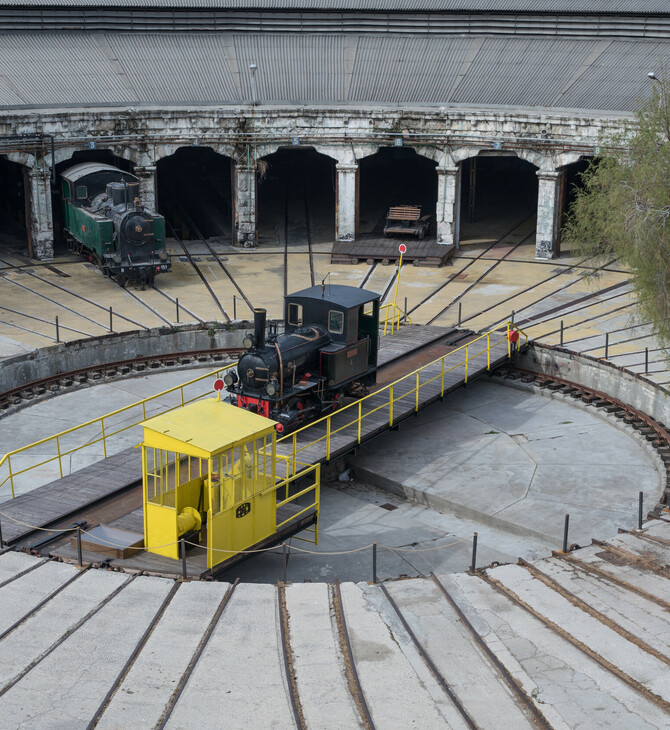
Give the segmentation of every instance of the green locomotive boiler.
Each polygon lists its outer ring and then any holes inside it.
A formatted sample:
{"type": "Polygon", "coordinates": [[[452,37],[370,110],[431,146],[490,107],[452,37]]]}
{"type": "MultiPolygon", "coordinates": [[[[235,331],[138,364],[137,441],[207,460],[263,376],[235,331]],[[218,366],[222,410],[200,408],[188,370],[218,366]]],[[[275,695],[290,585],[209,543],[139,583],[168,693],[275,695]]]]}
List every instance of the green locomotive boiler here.
{"type": "Polygon", "coordinates": [[[84,255],[99,266],[106,275],[114,277],[119,285],[124,287],[129,282],[137,284],[152,284],[156,274],[167,272],[172,267],[165,243],[165,221],[163,217],[143,207],[139,195],[139,183],[136,177],[109,164],[86,162],[71,167],[61,174],[62,194],[64,210],[64,224],[69,247],[74,251],[84,255]]]}

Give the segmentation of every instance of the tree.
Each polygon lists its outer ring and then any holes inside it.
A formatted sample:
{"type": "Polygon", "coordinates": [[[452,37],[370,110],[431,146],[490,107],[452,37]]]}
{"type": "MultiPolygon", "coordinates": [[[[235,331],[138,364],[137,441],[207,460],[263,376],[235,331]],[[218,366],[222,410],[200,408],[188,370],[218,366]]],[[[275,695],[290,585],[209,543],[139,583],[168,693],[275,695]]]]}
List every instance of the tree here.
{"type": "Polygon", "coordinates": [[[652,322],[661,340],[670,344],[670,109],[670,80],[667,76],[660,80],[652,78],[652,95],[639,103],[635,115],[635,123],[628,124],[622,132],[603,141],[603,154],[593,160],[582,176],[583,187],[578,190],[563,232],[563,238],[581,254],[599,262],[608,257],[617,257],[631,268],[641,319],[652,322]]]}

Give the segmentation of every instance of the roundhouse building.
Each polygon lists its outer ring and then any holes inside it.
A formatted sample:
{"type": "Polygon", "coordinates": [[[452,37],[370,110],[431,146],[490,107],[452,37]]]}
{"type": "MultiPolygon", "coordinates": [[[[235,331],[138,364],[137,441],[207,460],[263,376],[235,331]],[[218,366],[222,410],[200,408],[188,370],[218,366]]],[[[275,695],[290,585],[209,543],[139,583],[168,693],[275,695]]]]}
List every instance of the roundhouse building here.
{"type": "Polygon", "coordinates": [[[172,226],[184,225],[173,202],[177,199],[206,236],[220,235],[243,247],[260,245],[287,190],[312,189],[319,203],[314,212],[336,241],[347,242],[374,231],[390,202],[418,204],[433,217],[430,234],[438,244],[458,246],[463,228],[487,217],[536,215],[536,257],[544,260],[560,254],[560,218],[569,203],[571,186],[587,159],[598,153],[602,135],[630,119],[637,99],[651,91],[648,72],[669,67],[670,10],[663,0],[155,0],[2,0],[0,7],[0,173],[3,215],[22,229],[28,255],[49,260],[61,237],[56,174],[75,163],[90,160],[114,163],[139,177],[143,203],[160,208],[172,226]]]}

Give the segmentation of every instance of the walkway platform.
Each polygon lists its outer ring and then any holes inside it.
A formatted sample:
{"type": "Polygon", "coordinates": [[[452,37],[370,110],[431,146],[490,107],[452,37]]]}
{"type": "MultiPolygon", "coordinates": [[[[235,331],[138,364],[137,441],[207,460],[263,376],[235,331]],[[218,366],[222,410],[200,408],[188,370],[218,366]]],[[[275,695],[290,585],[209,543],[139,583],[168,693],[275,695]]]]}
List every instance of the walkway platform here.
{"type": "Polygon", "coordinates": [[[334,242],[331,257],[331,263],[338,264],[347,263],[356,264],[362,261],[373,262],[383,261],[394,262],[398,260],[400,255],[398,248],[400,244],[405,243],[407,250],[403,257],[403,262],[413,262],[415,266],[438,267],[445,265],[449,259],[453,256],[456,249],[453,245],[439,244],[435,238],[420,240],[416,237],[396,236],[386,238],[373,234],[364,234],[352,242],[334,242]]]}
{"type": "Polygon", "coordinates": [[[508,359],[508,345],[504,331],[491,334],[490,358],[486,353],[486,341],[475,334],[468,334],[452,346],[444,345],[444,356],[429,366],[402,361],[404,373],[390,383],[379,386],[371,395],[336,411],[331,415],[282,438],[277,441],[277,453],[304,464],[326,462],[352,451],[358,446],[390,428],[395,428],[400,422],[487,372],[494,369],[508,359]],[[467,364],[465,349],[473,342],[467,364]],[[414,375],[406,376],[418,368],[423,368],[414,375]]]}
{"type": "MultiPolygon", "coordinates": [[[[142,470],[140,449],[130,448],[111,455],[106,459],[81,469],[0,505],[3,540],[13,546],[33,535],[35,528],[69,527],[77,515],[109,499],[140,488],[142,470]]],[[[463,337],[457,329],[431,326],[405,326],[392,336],[382,337],[379,356],[379,367],[391,366],[391,373],[399,368],[403,370],[403,358],[414,352],[424,353],[424,357],[428,357],[436,342],[463,337]]],[[[134,525],[115,525],[143,533],[142,521],[134,525]]],[[[306,515],[307,520],[301,520],[299,530],[313,523],[313,515],[306,515]]],[[[296,525],[290,524],[286,526],[291,535],[296,533],[296,525]]],[[[382,423],[381,418],[376,430],[383,430],[382,423]]],[[[447,351],[450,347],[446,344],[440,352],[447,351]]],[[[285,539],[290,534],[282,532],[281,538],[285,539]]],[[[345,444],[342,435],[337,443],[345,444]]]]}

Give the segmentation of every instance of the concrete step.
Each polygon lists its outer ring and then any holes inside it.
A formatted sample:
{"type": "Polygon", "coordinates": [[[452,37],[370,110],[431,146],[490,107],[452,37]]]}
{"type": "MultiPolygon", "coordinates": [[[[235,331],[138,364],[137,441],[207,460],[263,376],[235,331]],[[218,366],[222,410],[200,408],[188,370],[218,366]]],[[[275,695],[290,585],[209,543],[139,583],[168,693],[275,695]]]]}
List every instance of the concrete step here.
{"type": "Polygon", "coordinates": [[[201,582],[191,582],[181,584],[130,670],[112,697],[97,726],[98,730],[137,727],[155,727],[161,718],[221,601],[230,587],[229,583],[201,582]]]}
{"type": "Polygon", "coordinates": [[[5,631],[27,614],[43,600],[74,576],[79,574],[78,569],[67,564],[53,561],[49,561],[22,575],[0,589],[0,604],[2,608],[0,615],[0,634],[5,631]]]}
{"type": "Polygon", "coordinates": [[[644,539],[631,534],[622,533],[608,540],[607,544],[624,550],[633,554],[647,563],[650,570],[666,568],[670,567],[670,546],[644,539]]]}
{"type": "MultiPolygon", "coordinates": [[[[89,570],[55,596],[37,612],[27,619],[0,642],[0,689],[41,656],[59,639],[65,635],[77,622],[117,588],[127,580],[127,575],[105,571],[89,570]]],[[[26,599],[22,592],[17,592],[16,597],[26,599]]],[[[3,698],[0,698],[1,708],[3,698]]]]}
{"type": "MultiPolygon", "coordinates": [[[[343,608],[351,643],[354,660],[364,695],[375,727],[402,730],[409,728],[439,728],[445,726],[458,729],[466,727],[450,700],[436,681],[401,627],[397,630],[383,620],[363,584],[346,583],[341,585],[343,608]]],[[[379,598],[378,588],[374,588],[373,600],[379,598]]]]}
{"type": "Polygon", "coordinates": [[[572,553],[573,557],[586,565],[597,569],[619,580],[627,583],[660,599],[670,603],[670,580],[653,572],[648,571],[639,566],[628,564],[613,553],[607,551],[601,547],[593,545],[572,553]]]}
{"type": "Polygon", "coordinates": [[[347,683],[344,660],[341,649],[328,584],[293,584],[286,588],[286,605],[289,616],[289,633],[293,659],[293,665],[302,711],[309,728],[355,728],[364,726],[347,683]]]}
{"type": "MultiPolygon", "coordinates": [[[[534,724],[517,703],[516,697],[493,664],[486,657],[475,643],[472,636],[458,615],[435,584],[431,580],[390,582],[386,588],[412,630],[426,650],[451,689],[463,704],[467,712],[478,727],[535,728],[534,724]],[[456,655],[459,662],[453,661],[456,655]]],[[[389,603],[393,616],[397,615],[389,603]]]]}
{"type": "Polygon", "coordinates": [[[504,565],[489,571],[489,575],[503,584],[540,615],[548,619],[603,658],[619,668],[626,674],[660,697],[670,700],[670,688],[665,680],[668,670],[668,666],[636,644],[628,641],[602,622],[572,604],[565,598],[534,577],[523,567],[516,565],[504,565]]]}
{"type": "Polygon", "coordinates": [[[0,698],[0,717],[11,717],[13,725],[24,727],[86,727],[102,702],[147,628],[151,623],[173,584],[172,580],[144,577],[139,577],[130,582],[108,603],[78,629],[0,698]]]}
{"type": "Polygon", "coordinates": [[[625,631],[632,633],[635,637],[664,653],[670,656],[670,626],[666,609],[638,594],[584,572],[561,559],[548,559],[534,563],[543,573],[577,598],[625,631]]]}
{"type": "Polygon", "coordinates": [[[253,727],[282,730],[295,727],[279,638],[277,590],[276,585],[240,584],[235,590],[167,723],[168,728],[197,728],[224,727],[228,730],[247,730],[253,727]]]}
{"type": "Polygon", "coordinates": [[[619,728],[647,730],[665,726],[667,719],[665,712],[649,699],[632,688],[567,641],[564,637],[549,628],[479,578],[463,574],[457,574],[445,579],[445,584],[470,620],[475,621],[479,631],[504,665],[522,684],[526,693],[535,698],[551,728],[583,728],[608,730],[619,728]]]}
{"type": "Polygon", "coordinates": [[[35,567],[38,563],[43,562],[43,559],[37,558],[21,552],[10,551],[0,556],[0,584],[10,580],[22,572],[35,567]]]}

